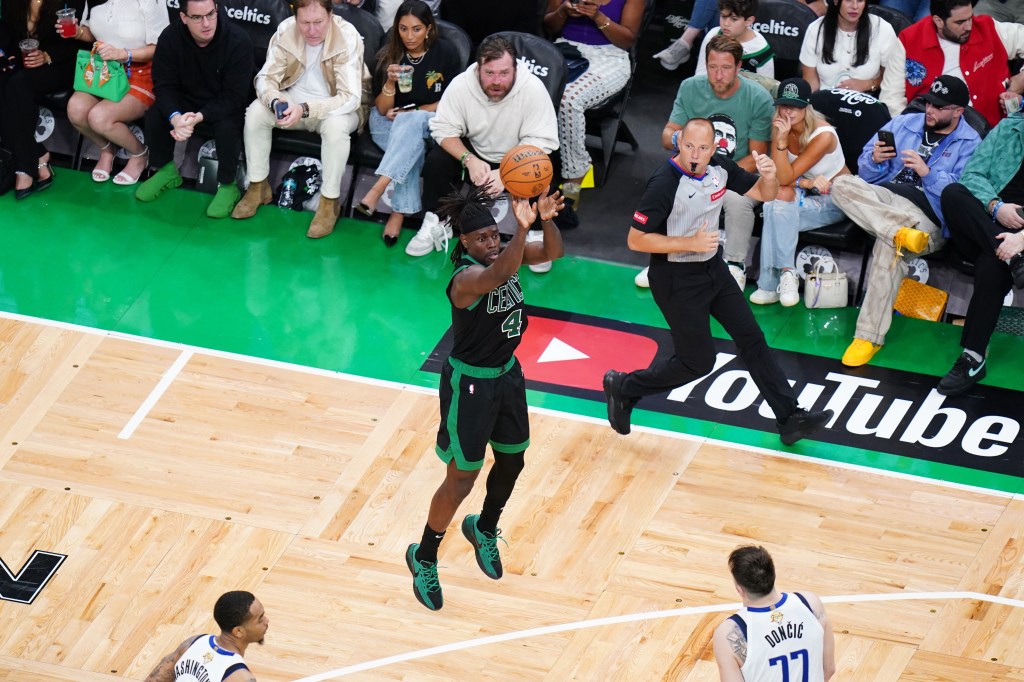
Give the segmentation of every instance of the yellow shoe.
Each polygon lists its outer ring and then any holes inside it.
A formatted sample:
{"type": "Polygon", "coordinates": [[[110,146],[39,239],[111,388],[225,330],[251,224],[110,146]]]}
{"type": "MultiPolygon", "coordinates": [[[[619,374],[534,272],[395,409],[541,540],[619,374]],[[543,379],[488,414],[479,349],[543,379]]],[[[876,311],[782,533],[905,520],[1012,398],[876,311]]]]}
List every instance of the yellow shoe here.
{"type": "Polygon", "coordinates": [[[898,252],[901,252],[904,248],[914,253],[920,253],[927,248],[929,240],[929,235],[922,231],[911,228],[901,227],[897,232],[893,240],[895,246],[898,252]]]}
{"type": "Polygon", "coordinates": [[[877,345],[864,340],[855,338],[842,357],[842,364],[849,367],[858,367],[867,364],[880,349],[883,345],[877,345]]]}

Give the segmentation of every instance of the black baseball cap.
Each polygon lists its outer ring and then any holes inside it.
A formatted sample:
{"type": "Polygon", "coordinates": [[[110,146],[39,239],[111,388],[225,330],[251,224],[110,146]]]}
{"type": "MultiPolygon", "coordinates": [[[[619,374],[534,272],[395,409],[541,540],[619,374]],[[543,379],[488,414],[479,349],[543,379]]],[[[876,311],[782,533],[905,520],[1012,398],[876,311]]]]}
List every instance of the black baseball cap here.
{"type": "Polygon", "coordinates": [[[774,102],[775,106],[787,106],[800,108],[804,108],[810,105],[811,88],[807,81],[801,78],[796,77],[787,79],[781,82],[777,92],[778,96],[774,102]]]}
{"type": "Polygon", "coordinates": [[[946,74],[936,77],[928,91],[921,96],[926,101],[938,107],[953,105],[966,108],[970,100],[968,88],[964,81],[955,76],[946,74]]]}

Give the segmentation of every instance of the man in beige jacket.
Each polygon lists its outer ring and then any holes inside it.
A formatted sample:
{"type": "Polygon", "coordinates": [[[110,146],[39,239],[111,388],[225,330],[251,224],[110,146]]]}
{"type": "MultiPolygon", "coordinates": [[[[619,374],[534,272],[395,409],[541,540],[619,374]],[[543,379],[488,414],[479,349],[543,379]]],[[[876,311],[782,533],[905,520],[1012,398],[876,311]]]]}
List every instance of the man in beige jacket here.
{"type": "Polygon", "coordinates": [[[253,216],[259,206],[271,202],[272,192],[268,182],[271,141],[274,127],[315,132],[322,137],[321,160],[323,166],[320,204],[307,232],[307,237],[320,238],[332,232],[340,211],[339,200],[341,181],[350,151],[350,136],[359,126],[363,74],[363,41],[354,26],[332,13],[331,0],[295,0],[295,16],[282,22],[269,43],[266,62],[254,80],[258,97],[246,110],[244,141],[248,166],[249,188],[231,216],[240,219],[253,216]]]}

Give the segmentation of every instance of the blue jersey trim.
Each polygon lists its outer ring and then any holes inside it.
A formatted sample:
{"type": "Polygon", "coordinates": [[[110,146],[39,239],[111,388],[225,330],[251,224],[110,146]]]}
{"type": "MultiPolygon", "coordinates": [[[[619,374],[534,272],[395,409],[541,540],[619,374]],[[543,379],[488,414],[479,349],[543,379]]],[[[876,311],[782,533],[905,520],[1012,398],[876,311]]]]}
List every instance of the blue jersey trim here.
{"type": "Polygon", "coordinates": [[[779,601],[774,605],[763,607],[747,607],[746,610],[753,613],[761,613],[773,611],[781,607],[787,601],[787,594],[783,593],[779,601]]]}
{"type": "Polygon", "coordinates": [[[739,614],[735,614],[731,616],[728,619],[734,621],[741,631],[743,636],[746,641],[747,637],[747,625],[743,619],[739,614]]]}
{"type": "Polygon", "coordinates": [[[222,655],[231,656],[236,656],[235,652],[229,651],[222,648],[217,645],[215,639],[215,635],[210,635],[209,642],[210,647],[218,653],[222,655]]]}
{"type": "Polygon", "coordinates": [[[809,604],[808,600],[800,593],[793,593],[807,608],[814,616],[814,612],[809,604]]]}

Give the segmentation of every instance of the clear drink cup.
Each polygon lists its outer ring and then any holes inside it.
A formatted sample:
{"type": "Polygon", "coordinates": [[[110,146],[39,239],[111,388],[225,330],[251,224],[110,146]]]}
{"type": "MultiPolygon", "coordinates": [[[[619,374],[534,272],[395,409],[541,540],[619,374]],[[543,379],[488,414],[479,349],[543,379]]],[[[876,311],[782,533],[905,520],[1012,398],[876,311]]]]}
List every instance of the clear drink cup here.
{"type": "Polygon", "coordinates": [[[398,87],[400,92],[405,93],[409,93],[412,88],[412,83],[414,68],[409,65],[402,65],[400,69],[398,80],[398,87]]]}
{"type": "Polygon", "coordinates": [[[57,10],[56,15],[62,37],[68,38],[72,38],[76,36],[78,30],[76,12],[75,8],[63,8],[57,10]]]}

